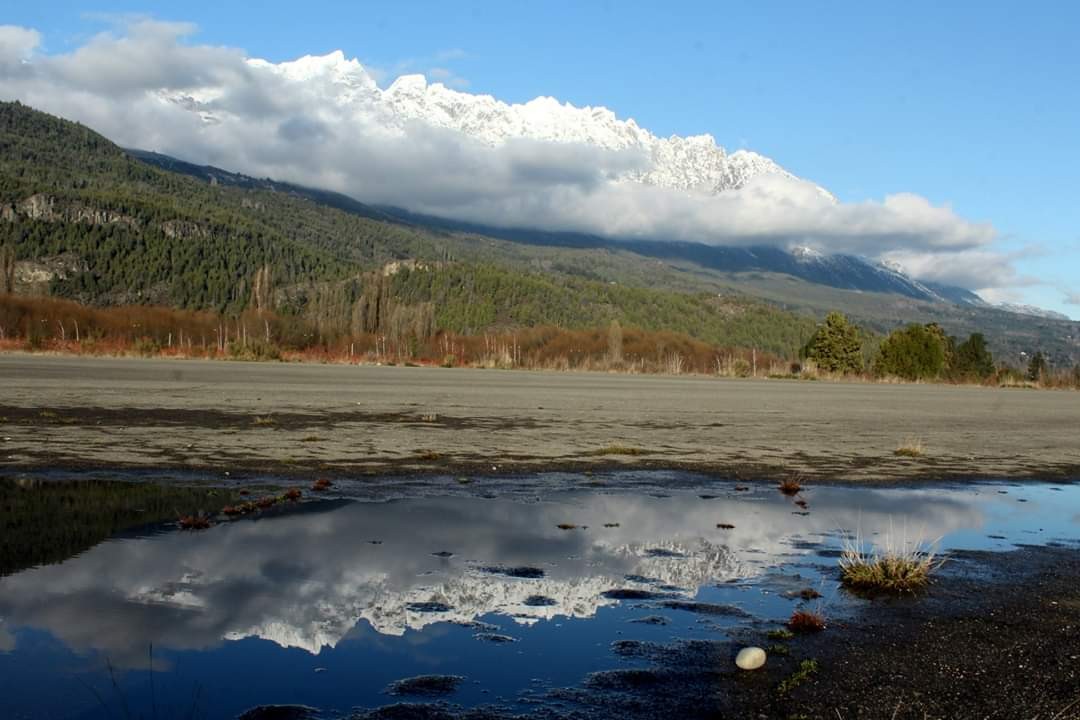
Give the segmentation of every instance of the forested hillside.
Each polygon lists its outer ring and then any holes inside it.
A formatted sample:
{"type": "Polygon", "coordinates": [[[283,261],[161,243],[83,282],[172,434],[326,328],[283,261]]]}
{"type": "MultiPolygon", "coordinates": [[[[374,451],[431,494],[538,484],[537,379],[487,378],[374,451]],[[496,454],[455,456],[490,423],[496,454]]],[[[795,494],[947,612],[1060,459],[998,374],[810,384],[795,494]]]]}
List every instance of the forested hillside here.
{"type": "Polygon", "coordinates": [[[599,327],[613,320],[647,329],[680,332],[717,345],[751,347],[792,357],[813,331],[813,319],[755,301],[697,291],[681,292],[644,288],[655,266],[622,262],[616,254],[601,252],[591,262],[596,269],[617,268],[620,283],[582,265],[508,250],[510,243],[384,221],[328,206],[274,186],[224,186],[150,165],[86,128],[15,103],[0,103],[0,291],[43,292],[95,305],[152,304],[236,314],[249,307],[298,317],[310,323],[321,339],[366,333],[429,335],[442,329],[463,333],[541,325],[575,328],[599,327]]]}

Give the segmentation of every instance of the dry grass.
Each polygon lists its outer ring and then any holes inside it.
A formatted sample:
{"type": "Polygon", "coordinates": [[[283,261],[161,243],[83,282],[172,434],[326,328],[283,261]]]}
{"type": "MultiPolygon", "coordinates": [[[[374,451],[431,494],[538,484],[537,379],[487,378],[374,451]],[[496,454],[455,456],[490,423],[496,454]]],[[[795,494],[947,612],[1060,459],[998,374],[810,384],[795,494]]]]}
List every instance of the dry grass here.
{"type": "Polygon", "coordinates": [[[273,417],[269,416],[255,416],[253,419],[253,424],[257,426],[273,426],[277,424],[273,417]]]}
{"type": "Polygon", "coordinates": [[[936,542],[928,543],[919,538],[909,541],[905,533],[898,541],[892,528],[881,546],[875,545],[868,547],[858,536],[846,538],[840,561],[842,585],[855,590],[896,594],[913,593],[926,587],[934,574],[945,561],[936,554],[936,542]]]}
{"type": "Polygon", "coordinates": [[[824,617],[820,613],[806,610],[796,610],[786,624],[788,628],[792,633],[807,633],[818,632],[824,630],[826,626],[824,617]]]}
{"type": "Polygon", "coordinates": [[[909,438],[894,450],[894,455],[902,457],[917,458],[924,456],[924,447],[921,439],[915,438],[909,438]]]}

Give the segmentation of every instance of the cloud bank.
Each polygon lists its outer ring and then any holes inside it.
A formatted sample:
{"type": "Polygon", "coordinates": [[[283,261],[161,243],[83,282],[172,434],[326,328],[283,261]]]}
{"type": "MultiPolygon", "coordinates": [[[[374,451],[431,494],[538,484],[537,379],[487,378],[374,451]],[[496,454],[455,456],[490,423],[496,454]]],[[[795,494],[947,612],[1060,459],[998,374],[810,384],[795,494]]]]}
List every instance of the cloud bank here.
{"type": "Polygon", "coordinates": [[[813,183],[791,176],[766,158],[749,153],[724,154],[708,137],[660,139],[601,108],[570,108],[547,98],[512,107],[485,96],[467,95],[413,76],[400,77],[389,89],[379,89],[373,74],[338,54],[277,65],[247,57],[238,49],[192,44],[193,25],[141,20],[115,33],[100,34],[68,54],[42,54],[40,34],[32,29],[0,25],[0,96],[82,122],[122,145],[156,151],[241,172],[337,190],[366,202],[391,204],[426,213],[491,224],[584,232],[621,237],[694,241],[722,245],[806,245],[825,252],[853,253],[900,263],[912,276],[979,290],[1019,285],[1009,258],[991,249],[997,235],[992,227],[968,221],[911,193],[894,194],[879,201],[840,203],[813,183]],[[670,172],[681,168],[679,156],[657,169],[659,146],[666,153],[691,153],[691,162],[715,176],[734,173],[733,187],[710,193],[696,180],[670,172]],[[589,118],[609,133],[596,140],[549,124],[550,113],[589,118]],[[500,125],[497,135],[480,124],[486,112],[509,112],[521,126],[500,125]],[[434,92],[440,102],[416,114],[434,92]]]}

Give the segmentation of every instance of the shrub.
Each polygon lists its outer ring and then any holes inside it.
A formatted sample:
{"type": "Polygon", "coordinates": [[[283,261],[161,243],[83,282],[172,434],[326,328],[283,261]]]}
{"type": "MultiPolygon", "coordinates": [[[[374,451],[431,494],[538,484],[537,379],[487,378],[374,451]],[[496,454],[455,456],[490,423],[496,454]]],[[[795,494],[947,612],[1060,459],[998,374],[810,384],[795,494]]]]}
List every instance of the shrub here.
{"type": "Polygon", "coordinates": [[[275,344],[260,340],[250,339],[244,344],[237,342],[230,342],[227,349],[230,358],[238,360],[259,361],[272,361],[281,359],[281,351],[275,344]]]}
{"type": "Polygon", "coordinates": [[[792,633],[807,633],[818,632],[824,630],[826,626],[825,621],[822,615],[816,612],[805,610],[796,610],[786,624],[788,628],[792,633]]]}
{"type": "Polygon", "coordinates": [[[145,357],[155,356],[161,353],[161,344],[152,338],[147,336],[141,336],[134,342],[133,347],[134,352],[145,357]]]}
{"type": "Polygon", "coordinates": [[[894,331],[882,342],[874,366],[874,374],[895,376],[910,380],[934,379],[941,376],[947,365],[950,347],[950,342],[938,326],[913,324],[901,330],[894,331]]]}

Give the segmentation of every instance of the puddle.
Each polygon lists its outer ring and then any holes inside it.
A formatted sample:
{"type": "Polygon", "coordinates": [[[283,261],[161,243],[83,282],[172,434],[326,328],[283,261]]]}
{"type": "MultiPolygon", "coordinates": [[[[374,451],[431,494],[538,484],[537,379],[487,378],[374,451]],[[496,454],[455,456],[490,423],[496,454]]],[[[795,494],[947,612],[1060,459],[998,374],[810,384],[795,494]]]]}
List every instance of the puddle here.
{"type": "MultiPolygon", "coordinates": [[[[940,548],[1006,550],[1018,544],[1075,543],[1080,537],[1080,485],[992,483],[911,488],[810,487],[797,498],[808,505],[803,510],[773,488],[712,482],[706,488],[671,488],[663,493],[574,491],[485,499],[458,496],[314,503],[297,512],[226,522],[202,532],[123,533],[63,561],[0,578],[0,717],[100,717],[152,716],[152,708],[169,707],[203,717],[234,717],[259,704],[311,705],[330,718],[361,708],[435,696],[463,706],[498,704],[523,714],[549,689],[633,673],[643,665],[637,643],[725,639],[777,626],[798,607],[822,608],[830,617],[843,616],[864,601],[838,590],[836,568],[843,528],[867,538],[940,538],[940,548]]],[[[342,480],[333,489],[348,494],[349,484],[342,480]]]]}

